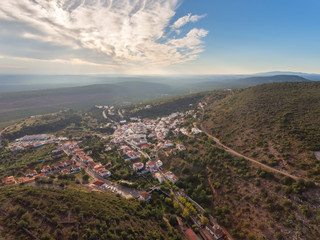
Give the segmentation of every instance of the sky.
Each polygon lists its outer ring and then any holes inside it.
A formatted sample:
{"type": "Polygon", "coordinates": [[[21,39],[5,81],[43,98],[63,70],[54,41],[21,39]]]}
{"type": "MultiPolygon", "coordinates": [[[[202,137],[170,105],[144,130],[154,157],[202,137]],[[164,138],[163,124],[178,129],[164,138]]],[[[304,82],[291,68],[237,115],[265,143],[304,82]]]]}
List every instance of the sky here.
{"type": "Polygon", "coordinates": [[[0,74],[127,74],[131,75],[200,74],[243,74],[273,71],[288,71],[314,73],[320,73],[320,0],[270,0],[266,1],[255,0],[120,0],[11,0],[0,2],[0,74]]]}

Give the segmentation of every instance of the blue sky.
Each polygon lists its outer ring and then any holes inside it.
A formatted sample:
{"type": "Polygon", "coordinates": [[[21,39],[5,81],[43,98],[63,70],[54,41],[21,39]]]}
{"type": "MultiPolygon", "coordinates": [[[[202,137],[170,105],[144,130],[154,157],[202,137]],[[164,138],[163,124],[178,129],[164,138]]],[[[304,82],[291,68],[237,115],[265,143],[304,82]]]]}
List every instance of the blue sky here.
{"type": "Polygon", "coordinates": [[[270,0],[266,1],[250,0],[202,0],[198,1],[188,0],[183,1],[173,0],[133,0],[129,1],[117,0],[74,0],[54,1],[39,0],[37,4],[29,0],[10,0],[0,5],[0,73],[81,74],[231,74],[276,71],[293,71],[319,73],[320,57],[320,1],[316,0],[301,1],[295,0],[270,0]]]}

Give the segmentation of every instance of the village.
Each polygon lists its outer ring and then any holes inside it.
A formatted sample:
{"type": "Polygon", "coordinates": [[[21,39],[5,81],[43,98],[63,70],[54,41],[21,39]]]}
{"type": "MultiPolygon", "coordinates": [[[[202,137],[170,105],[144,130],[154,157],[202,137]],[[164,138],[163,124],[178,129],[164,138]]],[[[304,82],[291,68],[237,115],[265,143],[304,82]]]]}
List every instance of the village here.
{"type": "MultiPolygon", "coordinates": [[[[195,117],[194,110],[190,110],[183,113],[179,112],[173,113],[165,117],[154,119],[142,119],[134,117],[129,119],[131,121],[122,120],[116,123],[117,126],[111,138],[111,145],[117,147],[117,149],[124,157],[122,161],[130,164],[130,168],[138,177],[150,173],[153,179],[157,180],[159,184],[144,190],[132,189],[119,183],[127,181],[122,180],[117,183],[113,182],[108,179],[112,174],[108,168],[111,163],[103,165],[95,160],[82,149],[77,141],[71,141],[64,137],[56,137],[49,135],[30,135],[16,140],[8,146],[12,151],[16,151],[32,147],[37,147],[54,142],[58,145],[57,149],[52,151],[52,159],[59,158],[64,154],[68,156],[69,160],[57,162],[51,165],[44,165],[40,171],[32,170],[25,173],[25,177],[21,177],[16,180],[12,175],[2,179],[3,185],[26,184],[31,183],[41,178],[46,178],[53,174],[65,175],[76,174],[82,169],[93,179],[89,182],[91,187],[100,191],[107,190],[126,198],[135,198],[144,201],[151,201],[153,191],[159,191],[176,201],[184,208],[181,202],[181,197],[186,199],[194,205],[198,213],[194,216],[190,216],[190,220],[199,228],[199,234],[196,235],[190,227],[184,229],[185,235],[190,239],[198,239],[196,236],[201,236],[202,239],[217,239],[226,238],[226,235],[220,226],[215,223],[211,215],[205,227],[201,223],[203,208],[186,195],[183,189],[179,189],[172,194],[161,190],[160,183],[167,182],[173,184],[180,180],[174,173],[164,168],[163,163],[158,156],[159,151],[163,150],[168,154],[178,151],[185,151],[186,147],[181,143],[166,139],[170,133],[176,134],[181,133],[190,137],[197,135],[202,132],[194,124],[190,131],[185,127],[181,127],[185,120],[185,116],[190,116],[195,117]]],[[[114,113],[110,111],[109,115],[113,117],[114,113]]]]}

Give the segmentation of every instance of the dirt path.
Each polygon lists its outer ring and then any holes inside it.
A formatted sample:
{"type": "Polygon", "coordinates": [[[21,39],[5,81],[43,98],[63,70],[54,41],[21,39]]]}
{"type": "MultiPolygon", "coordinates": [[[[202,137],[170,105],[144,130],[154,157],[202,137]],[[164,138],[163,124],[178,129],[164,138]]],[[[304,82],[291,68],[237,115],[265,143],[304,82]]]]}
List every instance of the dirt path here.
{"type": "MultiPolygon", "coordinates": [[[[208,176],[208,181],[211,189],[214,195],[216,195],[216,191],[212,183],[211,178],[212,177],[208,176]]],[[[209,172],[213,170],[209,169],[209,167],[208,166],[207,169],[209,172]]]]}
{"type": "MultiPolygon", "coordinates": [[[[262,163],[252,158],[244,156],[244,155],[228,147],[222,143],[221,142],[219,139],[213,136],[201,125],[201,130],[210,138],[221,148],[230,153],[234,155],[245,159],[249,161],[262,168],[275,173],[290,177],[291,178],[296,180],[299,178],[296,176],[292,175],[285,171],[276,169],[262,163]]],[[[306,180],[307,182],[307,179],[303,179],[306,180]]]]}

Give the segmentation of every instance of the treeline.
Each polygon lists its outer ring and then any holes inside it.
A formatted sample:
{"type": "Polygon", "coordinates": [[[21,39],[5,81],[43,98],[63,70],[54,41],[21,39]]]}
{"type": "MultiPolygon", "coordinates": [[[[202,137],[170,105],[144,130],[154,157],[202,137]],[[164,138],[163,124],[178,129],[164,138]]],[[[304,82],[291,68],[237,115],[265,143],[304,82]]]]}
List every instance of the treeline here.
{"type": "Polygon", "coordinates": [[[56,121],[50,122],[46,122],[38,124],[32,125],[27,126],[27,125],[21,127],[18,131],[10,132],[3,132],[2,137],[11,141],[18,138],[28,135],[46,133],[53,132],[61,130],[65,128],[69,125],[73,123],[78,124],[80,124],[82,120],[81,116],[80,116],[76,114],[70,114],[56,121]]]}
{"type": "Polygon", "coordinates": [[[168,99],[164,101],[151,103],[151,108],[147,109],[145,109],[145,103],[142,107],[142,105],[138,105],[134,106],[134,107],[129,114],[129,115],[133,117],[150,118],[154,118],[171,114],[171,113],[181,111],[186,111],[186,110],[191,108],[197,104],[204,96],[203,92],[202,94],[196,94],[172,99],[168,99]]]}

